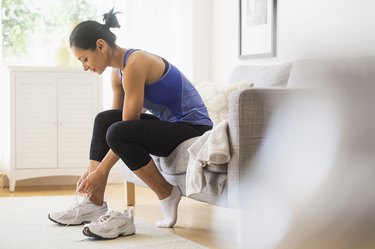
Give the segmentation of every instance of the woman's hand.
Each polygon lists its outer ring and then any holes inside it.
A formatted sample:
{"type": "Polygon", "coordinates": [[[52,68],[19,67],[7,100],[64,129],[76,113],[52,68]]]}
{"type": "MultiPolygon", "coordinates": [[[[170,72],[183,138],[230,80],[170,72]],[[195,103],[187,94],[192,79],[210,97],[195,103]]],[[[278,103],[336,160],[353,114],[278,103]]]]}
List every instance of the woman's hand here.
{"type": "Polygon", "coordinates": [[[85,194],[90,195],[103,185],[106,184],[108,173],[104,172],[102,172],[98,167],[98,169],[87,175],[87,176],[81,183],[78,188],[78,192],[87,193],[85,194]]]}
{"type": "Polygon", "coordinates": [[[80,185],[81,185],[81,184],[86,178],[89,174],[89,170],[86,170],[81,176],[78,181],[76,185],[76,190],[78,190],[80,185]]]}

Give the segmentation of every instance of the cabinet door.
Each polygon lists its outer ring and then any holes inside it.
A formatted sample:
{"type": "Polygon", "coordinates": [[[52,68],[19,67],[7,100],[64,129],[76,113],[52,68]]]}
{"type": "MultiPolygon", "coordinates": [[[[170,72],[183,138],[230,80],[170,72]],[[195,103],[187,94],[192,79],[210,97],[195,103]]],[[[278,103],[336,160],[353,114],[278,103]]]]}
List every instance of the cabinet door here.
{"type": "Polygon", "coordinates": [[[16,150],[15,157],[17,169],[48,168],[57,168],[57,105],[56,101],[57,97],[57,86],[54,78],[39,74],[22,74],[15,77],[15,130],[16,150]]]}
{"type": "Polygon", "coordinates": [[[85,77],[87,78],[62,78],[58,79],[58,103],[58,118],[59,126],[58,133],[59,157],[58,162],[59,168],[87,167],[89,160],[89,149],[91,140],[94,118],[98,111],[98,83],[96,79],[85,77]]]}

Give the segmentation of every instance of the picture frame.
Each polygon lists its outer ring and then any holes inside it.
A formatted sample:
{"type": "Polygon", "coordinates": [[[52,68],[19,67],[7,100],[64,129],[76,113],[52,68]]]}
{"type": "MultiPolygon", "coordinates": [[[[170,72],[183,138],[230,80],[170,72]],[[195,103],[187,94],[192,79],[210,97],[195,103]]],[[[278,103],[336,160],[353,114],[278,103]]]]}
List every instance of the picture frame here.
{"type": "Polygon", "coordinates": [[[265,57],[276,57],[276,38],[277,0],[239,0],[239,58],[241,59],[265,57]]]}

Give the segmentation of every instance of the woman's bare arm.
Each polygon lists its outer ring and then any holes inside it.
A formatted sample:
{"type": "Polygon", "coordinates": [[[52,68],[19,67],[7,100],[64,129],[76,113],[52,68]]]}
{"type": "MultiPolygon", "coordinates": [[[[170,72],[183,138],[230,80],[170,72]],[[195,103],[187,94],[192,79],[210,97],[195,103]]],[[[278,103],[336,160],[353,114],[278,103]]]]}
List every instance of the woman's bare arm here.
{"type": "Polygon", "coordinates": [[[122,83],[118,74],[118,69],[113,68],[111,74],[111,83],[113,95],[112,105],[112,109],[123,109],[124,95],[125,95],[124,92],[122,85],[122,83]]]}

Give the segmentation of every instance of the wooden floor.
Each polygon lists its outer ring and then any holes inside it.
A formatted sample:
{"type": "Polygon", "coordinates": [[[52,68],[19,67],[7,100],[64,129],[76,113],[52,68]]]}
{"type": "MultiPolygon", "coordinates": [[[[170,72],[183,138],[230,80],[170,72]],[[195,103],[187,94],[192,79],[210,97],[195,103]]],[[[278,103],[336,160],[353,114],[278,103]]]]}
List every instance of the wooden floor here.
{"type": "MultiPolygon", "coordinates": [[[[174,228],[169,230],[180,236],[196,242],[209,248],[222,249],[226,249],[241,248],[236,245],[236,227],[235,210],[218,207],[189,199],[184,197],[179,206],[179,215],[177,223],[174,228]]],[[[135,218],[153,224],[157,220],[161,219],[162,215],[160,209],[159,202],[155,195],[147,188],[136,186],[136,195],[135,218]]],[[[0,197],[42,196],[71,195],[74,191],[74,186],[52,187],[43,186],[45,187],[17,187],[15,193],[10,193],[7,188],[0,189],[0,197]]],[[[123,184],[109,184],[107,188],[105,197],[110,209],[122,211],[125,207],[124,192],[123,184]]]]}

